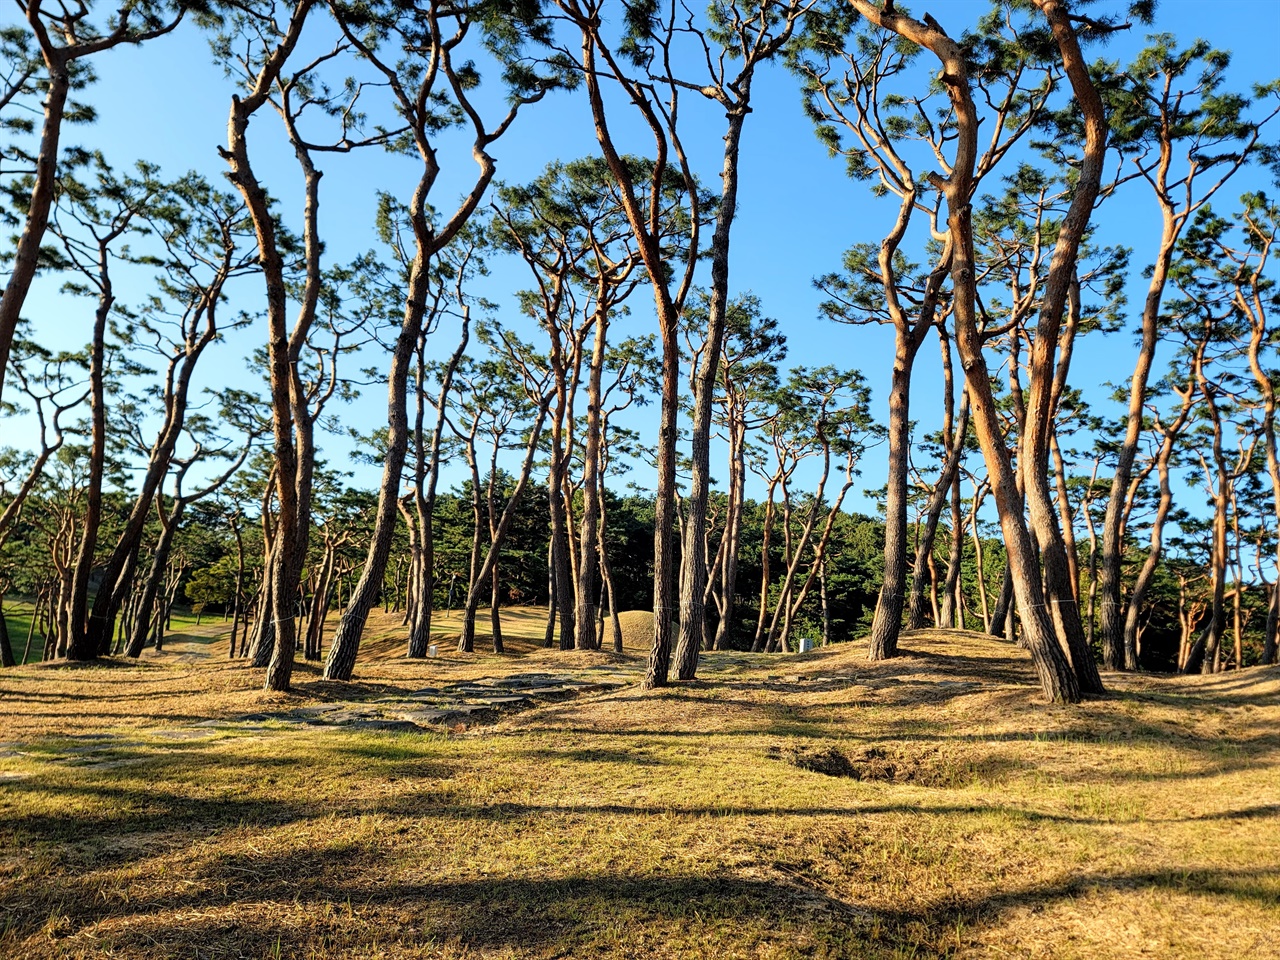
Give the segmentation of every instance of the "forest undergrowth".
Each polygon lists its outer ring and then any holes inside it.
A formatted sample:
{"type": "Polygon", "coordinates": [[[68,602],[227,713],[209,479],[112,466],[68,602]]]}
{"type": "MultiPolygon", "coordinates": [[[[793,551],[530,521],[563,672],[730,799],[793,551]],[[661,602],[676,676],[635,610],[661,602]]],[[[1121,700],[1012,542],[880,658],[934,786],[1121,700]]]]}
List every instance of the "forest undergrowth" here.
{"type": "Polygon", "coordinates": [[[643,693],[636,684],[503,716],[498,722],[401,733],[242,720],[261,711],[385,697],[417,687],[539,671],[574,676],[606,661],[616,674],[642,676],[643,656],[539,650],[537,615],[512,614],[506,656],[453,654],[414,663],[390,655],[362,661],[353,684],[322,682],[317,665],[300,665],[292,693],[264,693],[257,670],[221,659],[217,623],[180,627],[164,653],[131,663],[25,665],[0,676],[0,955],[7,957],[531,957],[1181,957],[1280,958],[1280,667],[1205,676],[1107,675],[1108,696],[1069,708],[1039,704],[1031,662],[1021,650],[977,634],[929,630],[903,635],[904,657],[869,664],[859,643],[798,655],[706,654],[698,682],[643,693]]]}

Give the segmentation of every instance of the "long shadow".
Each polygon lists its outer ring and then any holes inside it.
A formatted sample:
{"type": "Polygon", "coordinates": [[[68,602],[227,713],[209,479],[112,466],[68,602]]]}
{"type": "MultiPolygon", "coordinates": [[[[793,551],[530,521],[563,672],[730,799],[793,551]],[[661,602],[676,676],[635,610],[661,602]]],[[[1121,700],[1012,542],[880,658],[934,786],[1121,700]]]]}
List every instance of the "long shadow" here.
{"type": "MultiPolygon", "coordinates": [[[[1280,735],[1260,733],[1247,739],[1231,739],[1204,737],[1184,731],[1167,732],[1161,727],[1117,725],[1118,732],[1099,732],[1098,723],[1084,730],[1061,730],[1050,733],[1029,733],[1006,732],[982,734],[935,732],[920,732],[913,722],[901,724],[890,723],[875,739],[875,743],[928,744],[951,743],[977,745],[987,742],[1020,743],[1040,741],[1078,745],[1128,745],[1143,744],[1168,748],[1191,758],[1198,768],[1162,771],[1089,767],[1076,778],[1078,782],[1174,782],[1214,777],[1229,773],[1263,770],[1280,766],[1280,760],[1263,759],[1262,755],[1280,749],[1280,735]]],[[[1028,769],[1035,770],[1035,764],[1028,763],[1028,769]]]]}
{"type": "Polygon", "coordinates": [[[1280,819],[1280,803],[1275,804],[1263,804],[1237,810],[1229,810],[1206,814],[1193,815],[1178,819],[1185,822],[1218,821],[1245,819],[1260,819],[1275,818],[1280,819]]]}
{"type": "MultiPolygon", "coordinates": [[[[614,696],[610,698],[610,703],[639,703],[670,702],[691,703],[703,706],[740,706],[755,710],[767,709],[768,705],[745,699],[729,699],[721,697],[699,696],[683,692],[669,687],[656,694],[650,693],[634,695],[614,696]]],[[[701,689],[713,690],[734,689],[731,684],[710,684],[701,689]]]]}
{"type": "Polygon", "coordinates": [[[1125,690],[1117,695],[1123,699],[1150,702],[1185,709],[1230,709],[1243,706],[1266,707],[1277,707],[1277,695],[1273,693],[1244,693],[1231,689],[1223,690],[1215,688],[1201,691],[1192,689],[1185,692],[1174,692],[1125,690]]]}
{"type": "Polygon", "coordinates": [[[522,755],[533,759],[556,760],[567,760],[586,763],[608,763],[632,766],[687,766],[692,761],[665,757],[656,757],[637,750],[597,748],[560,749],[550,748],[534,748],[520,751],[522,755]]]}
{"type": "MultiPolygon", "coordinates": [[[[228,712],[225,716],[212,716],[208,713],[191,714],[153,713],[142,711],[132,711],[116,714],[105,714],[106,722],[117,723],[127,720],[141,720],[152,721],[155,726],[162,728],[183,725],[193,726],[211,720],[233,721],[245,715],[243,711],[237,710],[228,712]]],[[[21,715],[24,720],[28,718],[47,718],[54,721],[66,721],[67,711],[46,712],[24,711],[21,715]]]]}
{"type": "MultiPolygon", "coordinates": [[[[516,949],[524,953],[588,956],[617,948],[619,938],[677,934],[695,939],[700,931],[716,932],[717,950],[748,947],[784,930],[790,939],[801,933],[833,947],[828,956],[947,956],[959,930],[967,931],[972,944],[1013,910],[1039,910],[1095,892],[1146,890],[1195,893],[1274,910],[1273,886],[1280,878],[1277,869],[1121,871],[958,896],[952,893],[894,908],[858,902],[806,868],[778,864],[769,878],[668,873],[643,876],[603,872],[554,877],[389,881],[381,852],[356,843],[319,851],[289,851],[270,856],[227,855],[200,865],[193,892],[176,887],[165,897],[138,905],[106,903],[93,896],[74,901],[72,923],[79,929],[108,917],[119,917],[100,945],[130,956],[154,956],[157,943],[186,956],[193,944],[216,944],[230,954],[305,955],[341,932],[345,950],[421,946],[450,940],[479,951],[516,949]],[[308,908],[305,925],[272,923],[271,905],[308,908]],[[358,923],[323,907],[359,905],[358,923]],[[218,907],[250,906],[245,922],[218,907]],[[138,919],[136,932],[127,925],[128,919],[138,919]]],[[[27,908],[19,912],[13,930],[20,936],[33,934],[45,917],[27,908]]]]}
{"type": "Polygon", "coordinates": [[[1029,659],[1023,664],[1003,658],[988,658],[914,650],[908,650],[901,653],[903,659],[922,662],[948,675],[957,675],[989,684],[994,682],[1019,685],[1035,688],[1035,681],[1029,659]]]}
{"type": "MultiPolygon", "coordinates": [[[[99,869],[124,865],[153,855],[157,850],[131,841],[142,836],[155,837],[162,845],[181,846],[194,836],[234,827],[273,828],[329,813],[324,796],[290,801],[257,795],[251,797],[208,795],[217,779],[209,774],[226,771],[230,759],[226,755],[201,754],[197,745],[179,761],[185,788],[163,789],[154,783],[171,778],[165,756],[140,756],[136,765],[111,771],[126,782],[104,782],[89,779],[95,774],[92,764],[62,767],[60,779],[41,777],[6,781],[1,789],[13,799],[11,815],[0,821],[0,850],[45,850],[60,855],[73,850],[80,865],[99,869]],[[48,797],[61,799],[60,810],[45,813],[37,805],[48,797]]],[[[445,783],[455,777],[455,766],[417,756],[410,762],[378,755],[377,773],[396,779],[445,783]]],[[[296,772],[299,762],[296,756],[255,757],[239,762],[233,775],[244,782],[259,783],[296,772]]],[[[378,800],[349,803],[343,813],[358,816],[377,811],[378,800]]],[[[414,815],[422,815],[432,798],[419,790],[411,807],[414,815]]],[[[127,750],[112,750],[104,760],[132,760],[127,750]]],[[[358,775],[368,774],[367,765],[358,775]]]]}

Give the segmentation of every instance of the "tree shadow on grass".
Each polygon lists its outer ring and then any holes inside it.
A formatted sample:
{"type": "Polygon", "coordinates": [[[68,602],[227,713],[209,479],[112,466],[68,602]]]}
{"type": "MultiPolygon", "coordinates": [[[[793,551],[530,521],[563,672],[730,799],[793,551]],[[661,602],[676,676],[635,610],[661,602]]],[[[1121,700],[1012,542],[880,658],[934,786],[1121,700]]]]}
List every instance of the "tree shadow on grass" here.
{"type": "Polygon", "coordinates": [[[1001,684],[1012,684],[1028,687],[1029,692],[1040,689],[1036,683],[1031,660],[1025,651],[1000,650],[1000,656],[984,657],[916,650],[902,650],[898,659],[910,663],[919,663],[950,677],[958,677],[981,682],[988,685],[1001,684]],[[1026,661],[1010,659],[1011,652],[1013,656],[1023,655],[1026,661]]]}
{"type": "MultiPolygon", "coordinates": [[[[504,876],[439,882],[415,875],[407,879],[394,859],[416,849],[417,839],[386,840],[403,831],[429,838],[431,821],[522,821],[544,830],[550,818],[572,817],[625,828],[625,820],[670,816],[697,818],[863,818],[883,815],[1003,817],[1013,821],[1098,825],[1105,819],[961,802],[852,802],[846,806],[780,808],[739,805],[551,804],[504,803],[477,804],[447,791],[354,798],[335,809],[321,795],[295,800],[213,798],[136,778],[130,784],[85,782],[11,783],[9,790],[39,792],[69,801],[58,815],[23,811],[22,803],[0,828],[0,848],[65,848],[45,875],[9,880],[2,893],[8,933],[0,933],[0,955],[25,955],[17,946],[36,942],[50,915],[66,915],[67,933],[103,938],[101,946],[131,957],[264,955],[279,939],[282,955],[331,950],[375,951],[381,946],[407,953],[451,941],[482,948],[595,955],[652,927],[698,938],[698,930],[715,928],[724,945],[746,948],[779,934],[830,947],[829,956],[873,956],[924,943],[922,957],[958,926],[977,930],[1014,908],[1049,904],[1093,890],[1160,889],[1205,894],[1273,907],[1277,870],[1132,872],[887,910],[840,896],[819,874],[805,879],[806,863],[762,881],[756,876],[631,876],[603,873],[553,878],[504,876]],[[180,853],[187,875],[132,904],[104,894],[113,871],[150,858],[180,853]],[[246,835],[335,814],[327,845],[309,847],[300,839],[245,852],[246,835]],[[358,819],[377,815],[386,835],[355,841],[358,819]],[[355,904],[357,914],[340,922],[334,904],[355,904]],[[216,839],[223,832],[233,838],[225,849],[216,839]]],[[[403,744],[391,755],[374,743],[380,774],[405,764],[432,765],[403,744]]],[[[252,757],[237,773],[249,778],[297,765],[296,757],[252,757]]],[[[1184,819],[1269,819],[1280,815],[1280,806],[1264,805],[1184,819]]],[[[552,752],[573,759],[636,762],[631,750],[552,752]]],[[[764,864],[775,853],[765,845],[756,854],[764,864]]],[[[214,767],[227,759],[211,754],[200,761],[214,767]]],[[[157,781],[174,775],[156,764],[157,781]]],[[[144,865],[137,876],[156,876],[144,865]]]]}
{"type": "Polygon", "coordinates": [[[429,955],[432,945],[455,944],[476,951],[503,951],[532,956],[642,956],[644,943],[661,944],[664,955],[728,954],[770,946],[778,956],[878,957],[951,955],[959,929],[976,945],[1013,910],[1041,910],[1091,894],[1149,890],[1207,896],[1272,911],[1280,871],[1269,869],[1164,870],[1110,873],[973,894],[917,898],[898,908],[859,902],[821,878],[782,864],[733,875],[580,873],[557,877],[489,878],[438,881],[394,876],[376,849],[350,845],[264,857],[222,856],[204,864],[194,878],[199,894],[175,889],[170,896],[137,905],[95,905],[93,910],[71,917],[69,933],[84,932],[96,947],[132,957],[185,956],[303,956],[374,952],[379,956],[429,955]],[[110,917],[105,928],[85,929],[110,917]]]}
{"type": "Polygon", "coordinates": [[[629,766],[686,766],[690,764],[690,760],[677,758],[653,756],[642,747],[633,750],[624,748],[587,748],[569,749],[541,748],[522,750],[521,754],[526,757],[553,761],[560,760],[588,763],[608,763],[629,766]]]}

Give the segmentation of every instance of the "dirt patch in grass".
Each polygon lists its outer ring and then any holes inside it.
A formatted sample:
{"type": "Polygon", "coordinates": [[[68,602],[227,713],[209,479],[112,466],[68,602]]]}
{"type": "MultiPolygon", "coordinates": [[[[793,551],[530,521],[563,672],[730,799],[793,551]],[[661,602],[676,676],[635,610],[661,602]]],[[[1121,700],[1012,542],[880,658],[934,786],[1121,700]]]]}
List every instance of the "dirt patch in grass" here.
{"type": "Polygon", "coordinates": [[[953,750],[948,753],[936,747],[868,746],[843,750],[834,746],[790,745],[773,745],[765,750],[767,758],[786,762],[799,769],[832,777],[845,777],[860,781],[910,784],[939,788],[959,788],[976,783],[993,784],[1009,773],[1012,765],[999,758],[969,755],[953,750]]]}

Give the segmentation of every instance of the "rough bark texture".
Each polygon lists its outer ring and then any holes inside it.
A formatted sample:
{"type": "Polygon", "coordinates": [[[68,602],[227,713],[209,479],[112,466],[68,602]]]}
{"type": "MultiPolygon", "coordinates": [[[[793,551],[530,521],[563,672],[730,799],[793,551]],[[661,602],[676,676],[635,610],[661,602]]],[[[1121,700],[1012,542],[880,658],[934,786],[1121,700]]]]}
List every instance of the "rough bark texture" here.
{"type": "MultiPolygon", "coordinates": [[[[397,522],[399,491],[408,447],[409,433],[407,397],[408,381],[421,331],[429,280],[430,250],[420,250],[412,266],[403,321],[393,350],[388,377],[388,434],[373,530],[364,566],[337,628],[324,669],[324,679],[345,681],[351,679],[365,623],[380,595],[397,522]]],[[[413,203],[415,211],[423,211],[430,182],[420,181],[413,203]]]]}
{"type": "MultiPolygon", "coordinates": [[[[668,169],[670,146],[665,125],[648,96],[647,88],[629,80],[599,36],[600,19],[598,5],[559,0],[559,6],[582,32],[581,62],[597,140],[619,191],[619,197],[652,286],[662,347],[663,367],[656,478],[654,546],[654,636],[643,686],[647,689],[667,685],[672,645],[671,617],[675,614],[673,544],[676,518],[675,481],[680,352],[678,322],[684,298],[692,280],[693,265],[698,251],[696,210],[690,222],[691,238],[678,294],[673,295],[669,275],[671,265],[660,241],[660,195],[668,169]],[[623,86],[654,138],[655,154],[647,207],[640,203],[630,171],[615,146],[609,127],[599,78],[606,70],[623,86]]],[[[697,188],[687,168],[681,172],[692,197],[697,188]]]]}
{"type": "Polygon", "coordinates": [[[46,231],[54,190],[61,125],[70,86],[70,80],[67,62],[46,55],[49,78],[45,101],[42,134],[25,225],[14,254],[12,270],[0,301],[0,397],[2,397],[9,356],[22,308],[37,268],[40,246],[46,231]]]}
{"type": "Polygon", "coordinates": [[[940,30],[900,14],[884,12],[864,0],[851,0],[854,6],[870,20],[931,50],[943,64],[942,77],[954,110],[956,126],[955,154],[949,175],[943,184],[947,201],[947,223],[953,250],[951,263],[957,343],[969,388],[977,436],[988,468],[1012,568],[1013,586],[1024,628],[1024,639],[1033,659],[1046,698],[1053,702],[1077,702],[1081,695],[1075,673],[1060,649],[1046,611],[1034,546],[1023,517],[1022,504],[1001,431],[1001,419],[995,404],[977,323],[970,197],[976,160],[977,116],[971,95],[965,59],[958,45],[940,30]]]}
{"type": "Polygon", "coordinates": [[[1069,363],[1069,354],[1057,357],[1060,337],[1079,252],[1099,190],[1106,150],[1107,120],[1102,101],[1088,73],[1065,5],[1057,0],[1035,0],[1050,25],[1075,97],[1076,105],[1083,115],[1085,132],[1084,153],[1068,211],[1062,219],[1046,279],[1030,359],[1030,386],[1020,452],[1030,524],[1039,545],[1046,598],[1059,640],[1075,671],[1081,692],[1100,695],[1104,689],[1082,629],[1065,541],[1057,520],[1050,483],[1049,447],[1055,409],[1055,386],[1060,368],[1069,363]]]}
{"type": "MultiPolygon", "coordinates": [[[[705,595],[707,584],[706,545],[708,495],[710,476],[710,437],[712,422],[712,404],[717,385],[728,301],[730,234],[736,210],[738,183],[738,157],[746,108],[736,107],[729,112],[722,171],[722,192],[711,243],[711,287],[707,326],[702,359],[695,376],[691,432],[691,469],[688,505],[681,555],[679,614],[680,632],[676,656],[677,678],[691,681],[696,675],[706,618],[705,595]]],[[[749,101],[750,75],[739,95],[744,104],[749,101]]]]}
{"type": "Polygon", "coordinates": [[[210,322],[194,342],[188,342],[185,351],[173,359],[169,367],[164,388],[164,421],[149,453],[149,460],[128,518],[104,567],[100,580],[101,586],[94,600],[85,629],[83,649],[86,657],[108,653],[117,615],[129,592],[146,522],[155,496],[170,466],[174,450],[184,428],[190,386],[196,366],[204,350],[216,338],[217,328],[210,322]]]}
{"type": "Polygon", "coordinates": [[[107,265],[107,251],[103,245],[100,249],[101,287],[91,344],[90,379],[91,430],[87,485],[81,536],[73,574],[68,621],[73,633],[69,641],[68,658],[74,660],[92,659],[99,654],[98,645],[86,630],[89,579],[94,561],[102,512],[102,488],[106,442],[106,419],[104,374],[106,325],[114,300],[107,265]]]}
{"type": "Polygon", "coordinates": [[[287,296],[282,255],[277,247],[275,219],[268,199],[250,164],[247,135],[250,118],[267,100],[297,42],[314,0],[298,0],[283,36],[266,57],[247,98],[233,97],[228,126],[228,147],[220,151],[230,168],[229,179],[241,191],[253,221],[265,283],[268,327],[268,364],[272,410],[272,429],[276,466],[276,532],[270,572],[271,607],[259,613],[271,620],[274,638],[265,681],[266,690],[289,690],[296,643],[294,615],[309,526],[310,474],[313,463],[305,417],[299,422],[294,409],[306,403],[295,365],[316,306],[319,248],[316,225],[319,173],[310,166],[303,149],[295,149],[306,173],[306,248],[308,287],[292,343],[286,325],[287,296]],[[295,445],[293,434],[296,422],[299,429],[299,443],[295,445]]]}
{"type": "Polygon", "coordinates": [[[179,497],[174,503],[162,525],[161,533],[153,553],[152,561],[137,602],[137,612],[129,626],[129,638],[125,651],[126,655],[135,659],[141,656],[161,592],[175,535],[185,506],[179,497]]]}
{"type": "Polygon", "coordinates": [[[583,508],[579,526],[579,562],[576,592],[578,599],[574,632],[578,648],[583,649],[594,645],[597,609],[588,599],[596,595],[596,581],[602,558],[598,553],[602,495],[600,473],[602,414],[602,379],[608,328],[608,315],[598,310],[595,322],[592,356],[589,363],[587,420],[584,441],[582,486],[583,508]]]}
{"type": "Polygon", "coordinates": [[[888,470],[885,505],[884,573],[870,635],[868,658],[874,661],[887,659],[897,655],[907,584],[908,487],[910,434],[909,405],[910,380],[915,351],[909,337],[899,329],[895,338],[895,353],[889,397],[888,448],[888,470]]]}
{"type": "MultiPolygon", "coordinates": [[[[501,123],[489,133],[465,93],[470,82],[455,75],[450,53],[467,31],[459,14],[460,28],[452,38],[442,31],[438,19],[443,13],[432,4],[428,15],[419,15],[420,22],[429,25],[428,40],[413,52],[422,68],[411,88],[404,82],[411,70],[387,65],[344,24],[343,33],[384,76],[397,97],[402,115],[408,120],[413,143],[423,166],[409,209],[415,245],[403,319],[388,374],[388,438],[373,535],[362,572],[338,628],[325,670],[326,679],[350,679],[364,626],[382,588],[397,519],[400,486],[408,444],[407,386],[415,348],[423,334],[431,260],[455,237],[476,210],[497,169],[487,149],[508,128],[523,101],[517,100],[501,123]],[[438,232],[432,228],[427,207],[428,197],[439,173],[433,136],[436,86],[442,77],[462,115],[466,117],[473,133],[472,154],[479,168],[474,183],[448,221],[438,232]]],[[[425,632],[418,630],[417,648],[425,632]]]]}

